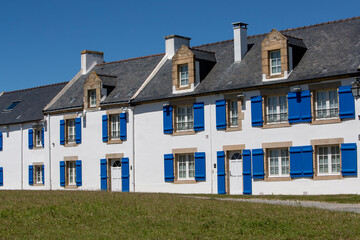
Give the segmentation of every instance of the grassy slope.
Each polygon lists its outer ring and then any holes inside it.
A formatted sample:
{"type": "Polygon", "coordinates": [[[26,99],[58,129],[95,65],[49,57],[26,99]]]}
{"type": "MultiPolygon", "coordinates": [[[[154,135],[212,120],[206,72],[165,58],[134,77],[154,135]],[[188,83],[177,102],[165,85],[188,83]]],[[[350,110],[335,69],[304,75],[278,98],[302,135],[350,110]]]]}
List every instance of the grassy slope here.
{"type": "Polygon", "coordinates": [[[156,194],[136,194],[91,192],[23,191],[0,191],[0,239],[32,238],[59,239],[69,238],[82,239],[121,239],[125,238],[138,239],[269,239],[360,239],[360,214],[334,212],[305,208],[246,203],[230,202],[184,198],[176,195],[156,194]]]}

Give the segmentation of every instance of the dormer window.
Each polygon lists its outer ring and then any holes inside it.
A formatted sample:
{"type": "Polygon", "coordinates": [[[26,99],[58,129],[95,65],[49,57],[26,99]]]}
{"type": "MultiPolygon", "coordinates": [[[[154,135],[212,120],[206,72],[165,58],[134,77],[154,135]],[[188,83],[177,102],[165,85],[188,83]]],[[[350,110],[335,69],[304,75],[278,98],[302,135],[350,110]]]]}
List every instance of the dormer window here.
{"type": "Polygon", "coordinates": [[[280,50],[275,50],[277,51],[271,51],[270,54],[270,67],[271,75],[274,75],[281,74],[281,59],[280,50]]]}
{"type": "Polygon", "coordinates": [[[97,90],[93,89],[88,91],[88,95],[89,107],[96,107],[96,91],[97,90]]]}
{"type": "Polygon", "coordinates": [[[184,64],[186,65],[180,65],[179,68],[179,75],[180,83],[180,87],[187,86],[189,85],[189,81],[188,74],[189,76],[188,69],[188,64],[184,64]]]}

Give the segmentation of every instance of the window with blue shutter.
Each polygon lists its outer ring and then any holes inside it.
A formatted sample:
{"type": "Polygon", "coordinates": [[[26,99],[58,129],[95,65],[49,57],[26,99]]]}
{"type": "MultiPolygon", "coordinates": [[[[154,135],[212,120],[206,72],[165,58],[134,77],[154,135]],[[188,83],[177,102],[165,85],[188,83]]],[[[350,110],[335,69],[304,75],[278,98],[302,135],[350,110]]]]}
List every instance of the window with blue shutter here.
{"type": "Polygon", "coordinates": [[[3,134],[4,133],[0,132],[0,151],[4,150],[3,149],[3,134]]]}
{"type": "Polygon", "coordinates": [[[129,159],[127,158],[122,158],[121,161],[122,180],[122,192],[129,192],[130,183],[129,178],[129,159]]]}
{"type": "Polygon", "coordinates": [[[345,144],[341,144],[341,155],[342,167],[341,172],[343,176],[356,176],[357,174],[357,147],[356,143],[343,143],[345,144]]]}
{"type": "Polygon", "coordinates": [[[60,161],[60,186],[63,186],[64,188],[65,184],[65,161],[60,161]]]}
{"type": "Polygon", "coordinates": [[[195,180],[198,181],[205,181],[206,179],[206,163],[205,152],[196,152],[195,155],[195,180]]]}
{"type": "Polygon", "coordinates": [[[0,186],[3,186],[3,167],[0,167],[0,186]]]}
{"type": "Polygon", "coordinates": [[[44,126],[41,130],[41,136],[42,146],[44,149],[44,134],[45,130],[44,132],[44,126]]]}
{"type": "Polygon", "coordinates": [[[125,113],[120,113],[120,139],[122,140],[126,140],[127,138],[127,133],[126,122],[127,114],[125,113]]]}
{"type": "Polygon", "coordinates": [[[103,142],[107,142],[108,140],[108,116],[106,115],[102,115],[102,140],[103,142]]]}
{"type": "Polygon", "coordinates": [[[76,143],[79,144],[81,143],[81,118],[75,118],[75,127],[76,139],[76,143]]]}
{"type": "Polygon", "coordinates": [[[65,122],[64,120],[60,120],[60,144],[63,145],[65,144],[65,122]]]}
{"type": "Polygon", "coordinates": [[[311,111],[311,92],[308,90],[301,92],[301,121],[304,122],[311,122],[312,118],[311,111]]]}
{"type": "Polygon", "coordinates": [[[263,113],[262,106],[262,96],[255,96],[251,97],[251,108],[252,126],[254,127],[259,126],[263,126],[263,116],[262,111],[263,113]]]}
{"type": "Polygon", "coordinates": [[[226,182],[225,177],[226,179],[225,164],[225,152],[223,151],[218,151],[217,154],[217,166],[218,184],[218,194],[226,194],[226,182]]]}
{"type": "Polygon", "coordinates": [[[28,179],[29,185],[33,185],[33,178],[34,180],[33,175],[33,165],[29,165],[28,174],[28,179]]]}
{"type": "Polygon", "coordinates": [[[42,165],[42,180],[43,184],[45,184],[45,180],[44,182],[45,176],[44,178],[45,173],[44,169],[44,165],[42,165]]]}
{"type": "Polygon", "coordinates": [[[256,179],[264,179],[264,153],[263,149],[253,149],[252,152],[253,173],[253,178],[256,179]]]}
{"type": "Polygon", "coordinates": [[[105,190],[106,192],[107,188],[107,178],[108,180],[107,173],[107,160],[105,159],[101,159],[100,162],[100,170],[101,186],[101,190],[105,190]]]}
{"type": "Polygon", "coordinates": [[[340,119],[353,118],[355,118],[355,111],[354,98],[352,94],[351,87],[352,86],[341,86],[338,91],[339,95],[339,115],[340,119]]]}
{"type": "Polygon", "coordinates": [[[76,185],[78,186],[82,186],[82,161],[80,160],[76,160],[76,185]]]}
{"type": "Polygon", "coordinates": [[[300,92],[289,92],[288,95],[288,110],[289,114],[288,117],[289,123],[306,122],[310,122],[312,118],[311,113],[311,92],[308,90],[300,92]]]}
{"type": "Polygon", "coordinates": [[[217,100],[216,103],[216,127],[218,130],[222,129],[226,129],[227,124],[226,121],[226,101],[224,100],[217,100]]]}
{"type": "Polygon", "coordinates": [[[194,119],[194,131],[204,131],[204,104],[203,102],[193,103],[194,119]]]}
{"type": "Polygon", "coordinates": [[[29,149],[33,149],[33,129],[29,129],[28,132],[28,147],[29,149]]]}
{"type": "Polygon", "coordinates": [[[303,170],[303,177],[313,177],[314,172],[313,169],[313,149],[311,145],[307,146],[303,146],[302,149],[303,170]]]}
{"type": "Polygon", "coordinates": [[[313,151],[312,146],[298,146],[294,147],[290,147],[290,175],[292,178],[301,177],[312,177],[314,172],[313,171],[313,151]]]}
{"type": "Polygon", "coordinates": [[[174,180],[174,158],[173,154],[164,154],[164,174],[165,182],[173,182],[174,180]]]}
{"type": "Polygon", "coordinates": [[[242,151],[243,159],[243,194],[247,194],[248,195],[252,194],[252,186],[251,167],[251,151],[246,149],[242,151]]]}
{"type": "Polygon", "coordinates": [[[163,109],[163,128],[164,134],[172,134],[173,132],[173,107],[171,106],[164,106],[163,109]]]}

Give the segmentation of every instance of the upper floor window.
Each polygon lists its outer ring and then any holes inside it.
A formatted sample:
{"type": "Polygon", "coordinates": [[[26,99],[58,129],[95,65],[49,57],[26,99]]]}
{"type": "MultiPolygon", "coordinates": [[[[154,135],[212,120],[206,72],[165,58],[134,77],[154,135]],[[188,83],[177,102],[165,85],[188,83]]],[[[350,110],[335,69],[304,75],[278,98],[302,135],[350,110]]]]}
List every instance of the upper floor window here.
{"type": "Polygon", "coordinates": [[[179,68],[179,75],[180,83],[180,87],[184,86],[188,86],[189,85],[188,70],[188,64],[184,65],[180,65],[179,68]]]}
{"type": "Polygon", "coordinates": [[[338,145],[335,145],[331,146],[319,146],[317,150],[317,157],[318,173],[319,175],[323,175],[340,174],[340,150],[338,145]]]}
{"type": "Polygon", "coordinates": [[[113,114],[115,115],[110,115],[110,140],[120,140],[120,121],[119,114],[113,114]]]}
{"type": "Polygon", "coordinates": [[[281,59],[280,50],[275,50],[277,51],[272,51],[268,54],[270,54],[270,74],[272,75],[281,74],[281,59]]]}
{"type": "Polygon", "coordinates": [[[90,90],[88,92],[89,103],[89,107],[96,107],[96,90],[94,89],[90,90]]]}
{"type": "Polygon", "coordinates": [[[67,125],[67,143],[75,143],[76,139],[75,124],[75,119],[70,119],[66,121],[67,125]]]}
{"type": "Polygon", "coordinates": [[[339,115],[339,111],[338,98],[337,91],[338,90],[334,89],[332,90],[320,91],[316,92],[315,107],[315,118],[317,119],[332,118],[337,118],[339,115]]]}
{"type": "Polygon", "coordinates": [[[195,166],[194,155],[192,154],[179,154],[178,157],[178,162],[177,166],[178,172],[177,171],[178,176],[178,180],[195,180],[195,166]]]}
{"type": "Polygon", "coordinates": [[[289,176],[290,172],[290,165],[289,152],[287,148],[283,148],[279,149],[269,149],[268,152],[268,159],[269,173],[269,177],[280,177],[289,176]]]}
{"type": "Polygon", "coordinates": [[[177,112],[176,121],[176,127],[177,131],[186,131],[193,130],[194,125],[193,110],[193,106],[191,105],[188,105],[184,106],[178,106],[177,109],[176,114],[177,112]]]}
{"type": "Polygon", "coordinates": [[[288,113],[287,100],[286,96],[270,96],[272,97],[267,97],[266,102],[266,122],[269,123],[274,123],[287,122],[288,120],[288,113]]]}
{"type": "Polygon", "coordinates": [[[42,135],[42,130],[40,129],[35,129],[35,147],[42,147],[43,136],[42,135]]]}
{"type": "Polygon", "coordinates": [[[239,126],[238,119],[238,101],[236,100],[232,100],[230,101],[229,102],[229,126],[232,127],[237,127],[239,126]]]}

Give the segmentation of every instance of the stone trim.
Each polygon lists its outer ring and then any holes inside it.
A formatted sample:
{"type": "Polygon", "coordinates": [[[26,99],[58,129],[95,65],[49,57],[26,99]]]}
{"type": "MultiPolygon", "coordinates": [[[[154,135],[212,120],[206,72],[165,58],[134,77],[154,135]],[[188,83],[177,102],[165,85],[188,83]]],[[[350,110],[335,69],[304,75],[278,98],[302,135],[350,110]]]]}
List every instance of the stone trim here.
{"type": "MultiPolygon", "coordinates": [[[[33,184],[29,186],[43,186],[45,185],[44,182],[40,183],[35,183],[36,181],[36,167],[42,166],[45,164],[42,162],[35,162],[32,164],[33,168],[33,184]]],[[[44,173],[45,172],[41,173],[44,174],[44,173]]]]}
{"type": "Polygon", "coordinates": [[[333,145],[340,144],[344,143],[344,138],[331,138],[327,139],[316,139],[310,140],[310,144],[314,146],[317,145],[333,145]]]}
{"type": "Polygon", "coordinates": [[[74,161],[79,160],[78,157],[79,156],[65,156],[64,159],[65,162],[70,161],[74,161]]]}
{"type": "Polygon", "coordinates": [[[291,161],[290,158],[290,153],[289,148],[293,145],[292,141],[286,141],[284,142],[274,142],[264,143],[263,142],[262,147],[264,150],[264,171],[265,175],[264,177],[264,181],[268,182],[279,181],[290,181],[291,179],[290,174],[288,176],[280,177],[282,176],[276,177],[270,177],[269,174],[268,152],[270,149],[274,149],[287,148],[289,153],[289,161],[291,161]]]}
{"type": "Polygon", "coordinates": [[[175,154],[182,154],[193,153],[197,152],[197,148],[180,148],[176,149],[172,149],[172,153],[175,154]]]}
{"type": "Polygon", "coordinates": [[[184,45],[182,45],[175,54],[172,59],[172,84],[175,88],[176,91],[190,89],[191,85],[195,85],[195,55],[189,48],[184,45]],[[180,83],[179,68],[181,65],[185,65],[187,64],[188,66],[188,86],[186,86],[180,87],[180,83]]]}
{"type": "Polygon", "coordinates": [[[101,94],[101,87],[102,81],[94,71],[92,71],[86,80],[84,84],[83,91],[84,89],[83,96],[83,101],[84,109],[87,110],[98,110],[100,106],[101,94]],[[90,90],[96,90],[96,106],[94,107],[90,107],[89,104],[90,99],[88,94],[90,90]]]}
{"type": "Polygon", "coordinates": [[[269,148],[287,148],[292,146],[293,145],[292,141],[286,141],[284,142],[274,142],[264,143],[262,144],[262,148],[266,149],[269,148]]]}
{"type": "Polygon", "coordinates": [[[230,151],[240,151],[245,149],[245,144],[240,144],[236,145],[225,145],[223,146],[223,150],[225,153],[226,156],[227,154],[227,152],[230,151]]]}
{"type": "MultiPolygon", "coordinates": [[[[116,140],[111,139],[111,115],[118,115],[123,112],[122,109],[109,109],[111,110],[107,110],[106,112],[108,119],[108,123],[107,121],[108,126],[107,131],[108,129],[108,142],[107,140],[106,144],[120,144],[124,142],[120,139],[114,139],[116,140]]],[[[120,124],[120,118],[119,120],[119,126],[120,124]]],[[[120,129],[120,126],[119,127],[120,129]]]]}
{"type": "Polygon", "coordinates": [[[113,153],[109,154],[106,154],[106,158],[107,160],[112,159],[120,159],[124,157],[124,153],[113,153]]]}
{"type": "MultiPolygon", "coordinates": [[[[182,148],[180,149],[172,149],[172,152],[174,156],[174,164],[173,168],[174,174],[174,179],[173,184],[192,184],[197,183],[196,180],[178,180],[178,170],[177,166],[178,160],[178,156],[184,154],[191,154],[194,156],[195,154],[193,153],[197,152],[197,150],[197,148],[182,148]],[[192,150],[196,150],[196,151],[190,151],[192,150]]],[[[195,162],[195,159],[194,160],[195,162]]]]}
{"type": "MultiPolygon", "coordinates": [[[[76,189],[79,187],[76,185],[70,185],[69,187],[69,183],[68,168],[68,162],[76,162],[76,160],[80,160],[78,158],[78,156],[66,156],[64,157],[65,167],[65,189],[76,189]]],[[[75,167],[76,169],[76,164],[75,167]]]]}
{"type": "Polygon", "coordinates": [[[242,98],[240,98],[236,96],[230,97],[232,95],[226,95],[228,96],[224,96],[224,98],[226,101],[226,132],[237,131],[243,130],[242,129],[242,121],[244,118],[244,112],[242,112],[242,98]],[[230,108],[229,110],[230,101],[234,101],[232,100],[236,100],[238,105],[238,126],[236,127],[231,127],[229,126],[230,120],[230,108]]]}

